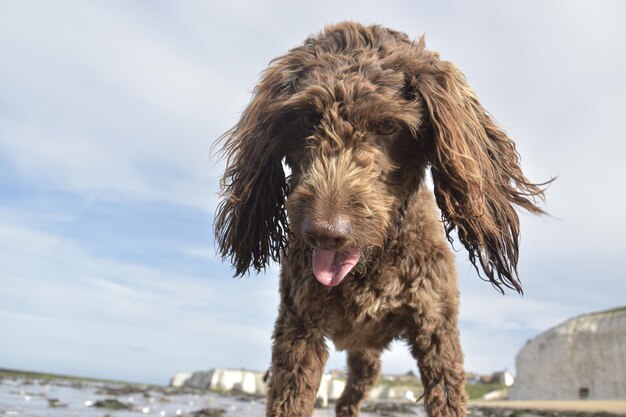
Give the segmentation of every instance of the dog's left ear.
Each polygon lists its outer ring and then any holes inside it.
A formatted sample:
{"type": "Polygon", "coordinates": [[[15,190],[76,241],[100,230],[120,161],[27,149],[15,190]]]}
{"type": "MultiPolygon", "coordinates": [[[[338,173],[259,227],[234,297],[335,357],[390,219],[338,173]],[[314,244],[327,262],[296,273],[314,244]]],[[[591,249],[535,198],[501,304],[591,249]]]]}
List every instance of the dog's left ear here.
{"type": "Polygon", "coordinates": [[[227,157],[227,166],[220,183],[222,200],[217,209],[214,225],[216,240],[219,246],[219,253],[223,259],[230,259],[235,269],[235,275],[243,275],[252,267],[258,272],[264,269],[271,259],[277,262],[286,243],[287,222],[284,206],[287,184],[281,161],[284,155],[274,135],[272,126],[274,122],[269,116],[272,112],[272,106],[276,100],[275,93],[279,70],[271,66],[264,74],[260,82],[255,89],[253,98],[236,125],[224,134],[217,143],[223,143],[222,151],[227,157]]]}
{"type": "Polygon", "coordinates": [[[483,108],[462,74],[452,63],[440,60],[437,54],[422,51],[429,55],[415,81],[418,92],[424,102],[433,134],[430,161],[436,199],[442,213],[448,239],[452,231],[456,229],[458,237],[469,253],[470,260],[477,269],[479,264],[488,279],[502,292],[501,284],[522,293],[522,289],[517,276],[517,267],[519,243],[519,219],[514,206],[523,208],[532,213],[544,213],[536,204],[537,199],[543,199],[542,184],[531,183],[523,174],[515,144],[494,121],[487,111],[483,108]]]}

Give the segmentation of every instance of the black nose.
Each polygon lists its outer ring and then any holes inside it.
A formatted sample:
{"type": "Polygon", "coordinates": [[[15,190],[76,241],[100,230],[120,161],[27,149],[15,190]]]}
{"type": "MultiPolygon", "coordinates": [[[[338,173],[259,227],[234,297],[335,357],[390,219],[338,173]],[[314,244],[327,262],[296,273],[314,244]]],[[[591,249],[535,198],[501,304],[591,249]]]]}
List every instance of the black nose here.
{"type": "Polygon", "coordinates": [[[334,216],[333,218],[326,220],[313,219],[308,217],[304,220],[301,226],[301,230],[302,234],[312,246],[328,250],[336,250],[343,246],[349,239],[352,231],[350,222],[348,218],[344,216],[334,216]]]}

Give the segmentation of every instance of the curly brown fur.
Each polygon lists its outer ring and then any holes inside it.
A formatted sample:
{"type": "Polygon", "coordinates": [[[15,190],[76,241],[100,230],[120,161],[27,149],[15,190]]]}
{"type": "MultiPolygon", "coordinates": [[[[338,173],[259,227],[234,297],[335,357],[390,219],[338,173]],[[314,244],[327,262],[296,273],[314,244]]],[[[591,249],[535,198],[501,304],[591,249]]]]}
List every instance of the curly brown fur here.
{"type": "Polygon", "coordinates": [[[381,27],[346,22],[334,25],[275,60],[263,74],[251,102],[238,123],[222,137],[227,166],[222,182],[222,200],[214,222],[221,255],[231,260],[238,276],[251,269],[262,270],[271,259],[282,263],[280,286],[281,304],[275,328],[267,416],[310,416],[327,355],[325,339],[330,338],[339,350],[348,350],[349,379],[344,393],[337,403],[337,416],[357,416],[360,403],[375,382],[380,369],[380,353],[393,339],[405,339],[418,363],[425,390],[425,406],[430,416],[465,416],[464,370],[457,325],[458,299],[454,257],[446,241],[455,230],[470,259],[499,290],[503,286],[522,291],[517,275],[519,222],[515,207],[542,214],[534,199],[543,197],[543,190],[523,176],[514,144],[483,108],[457,68],[426,49],[423,39],[413,43],[406,35],[381,27]],[[429,165],[434,182],[434,196],[423,183],[429,165]],[[283,163],[292,170],[286,178],[283,163]]]}

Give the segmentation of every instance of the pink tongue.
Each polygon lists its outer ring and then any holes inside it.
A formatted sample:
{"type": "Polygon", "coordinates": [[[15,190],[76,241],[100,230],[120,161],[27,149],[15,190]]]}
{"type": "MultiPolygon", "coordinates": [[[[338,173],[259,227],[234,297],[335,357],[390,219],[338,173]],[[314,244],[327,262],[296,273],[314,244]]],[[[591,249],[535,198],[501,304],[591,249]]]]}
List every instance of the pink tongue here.
{"type": "Polygon", "coordinates": [[[338,285],[357,263],[360,257],[360,251],[354,250],[345,255],[341,255],[334,251],[328,250],[314,249],[312,257],[312,261],[313,271],[316,278],[321,284],[328,286],[334,286],[338,285]]]}

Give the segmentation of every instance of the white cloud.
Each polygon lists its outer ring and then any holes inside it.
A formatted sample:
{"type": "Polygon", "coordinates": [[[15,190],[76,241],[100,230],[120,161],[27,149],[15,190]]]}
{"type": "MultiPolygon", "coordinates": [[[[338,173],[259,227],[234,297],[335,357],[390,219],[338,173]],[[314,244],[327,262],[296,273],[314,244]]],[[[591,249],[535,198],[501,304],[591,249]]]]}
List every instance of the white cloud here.
{"type": "Polygon", "coordinates": [[[212,278],[181,275],[174,270],[166,270],[99,257],[84,250],[79,242],[25,227],[0,225],[0,264],[4,265],[0,281],[5,289],[0,297],[1,331],[12,335],[11,340],[1,348],[4,364],[31,369],[28,356],[44,344],[48,353],[36,361],[47,369],[63,372],[51,358],[58,357],[75,372],[99,375],[107,371],[98,368],[93,355],[103,351],[120,358],[119,367],[109,368],[108,372],[118,371],[121,378],[141,380],[143,372],[159,376],[161,383],[176,368],[195,369],[216,366],[239,366],[242,360],[248,367],[265,367],[268,360],[271,326],[277,302],[276,282],[269,279],[250,282],[229,279],[224,273],[212,278]],[[137,357],[128,353],[128,345],[147,352],[137,357]],[[166,368],[156,366],[164,355],[169,357],[166,368]],[[126,371],[123,364],[131,364],[126,371]]]}
{"type": "Polygon", "coordinates": [[[81,193],[96,193],[106,198],[115,198],[164,201],[212,210],[216,190],[215,176],[221,167],[209,161],[209,149],[212,142],[230,123],[230,119],[217,116],[225,107],[235,109],[237,95],[228,93],[232,88],[215,71],[228,71],[181,47],[185,42],[162,30],[140,15],[133,15],[127,10],[86,3],[65,7],[57,4],[44,12],[44,6],[5,5],[0,33],[3,37],[5,66],[0,70],[4,100],[12,111],[3,115],[0,125],[0,146],[7,160],[26,176],[64,190],[81,193]],[[62,25],[70,17],[71,23],[62,25]]]}
{"type": "Polygon", "coordinates": [[[218,260],[219,259],[216,253],[215,249],[208,247],[185,247],[181,249],[181,253],[184,255],[197,258],[208,261],[218,260]]]}

